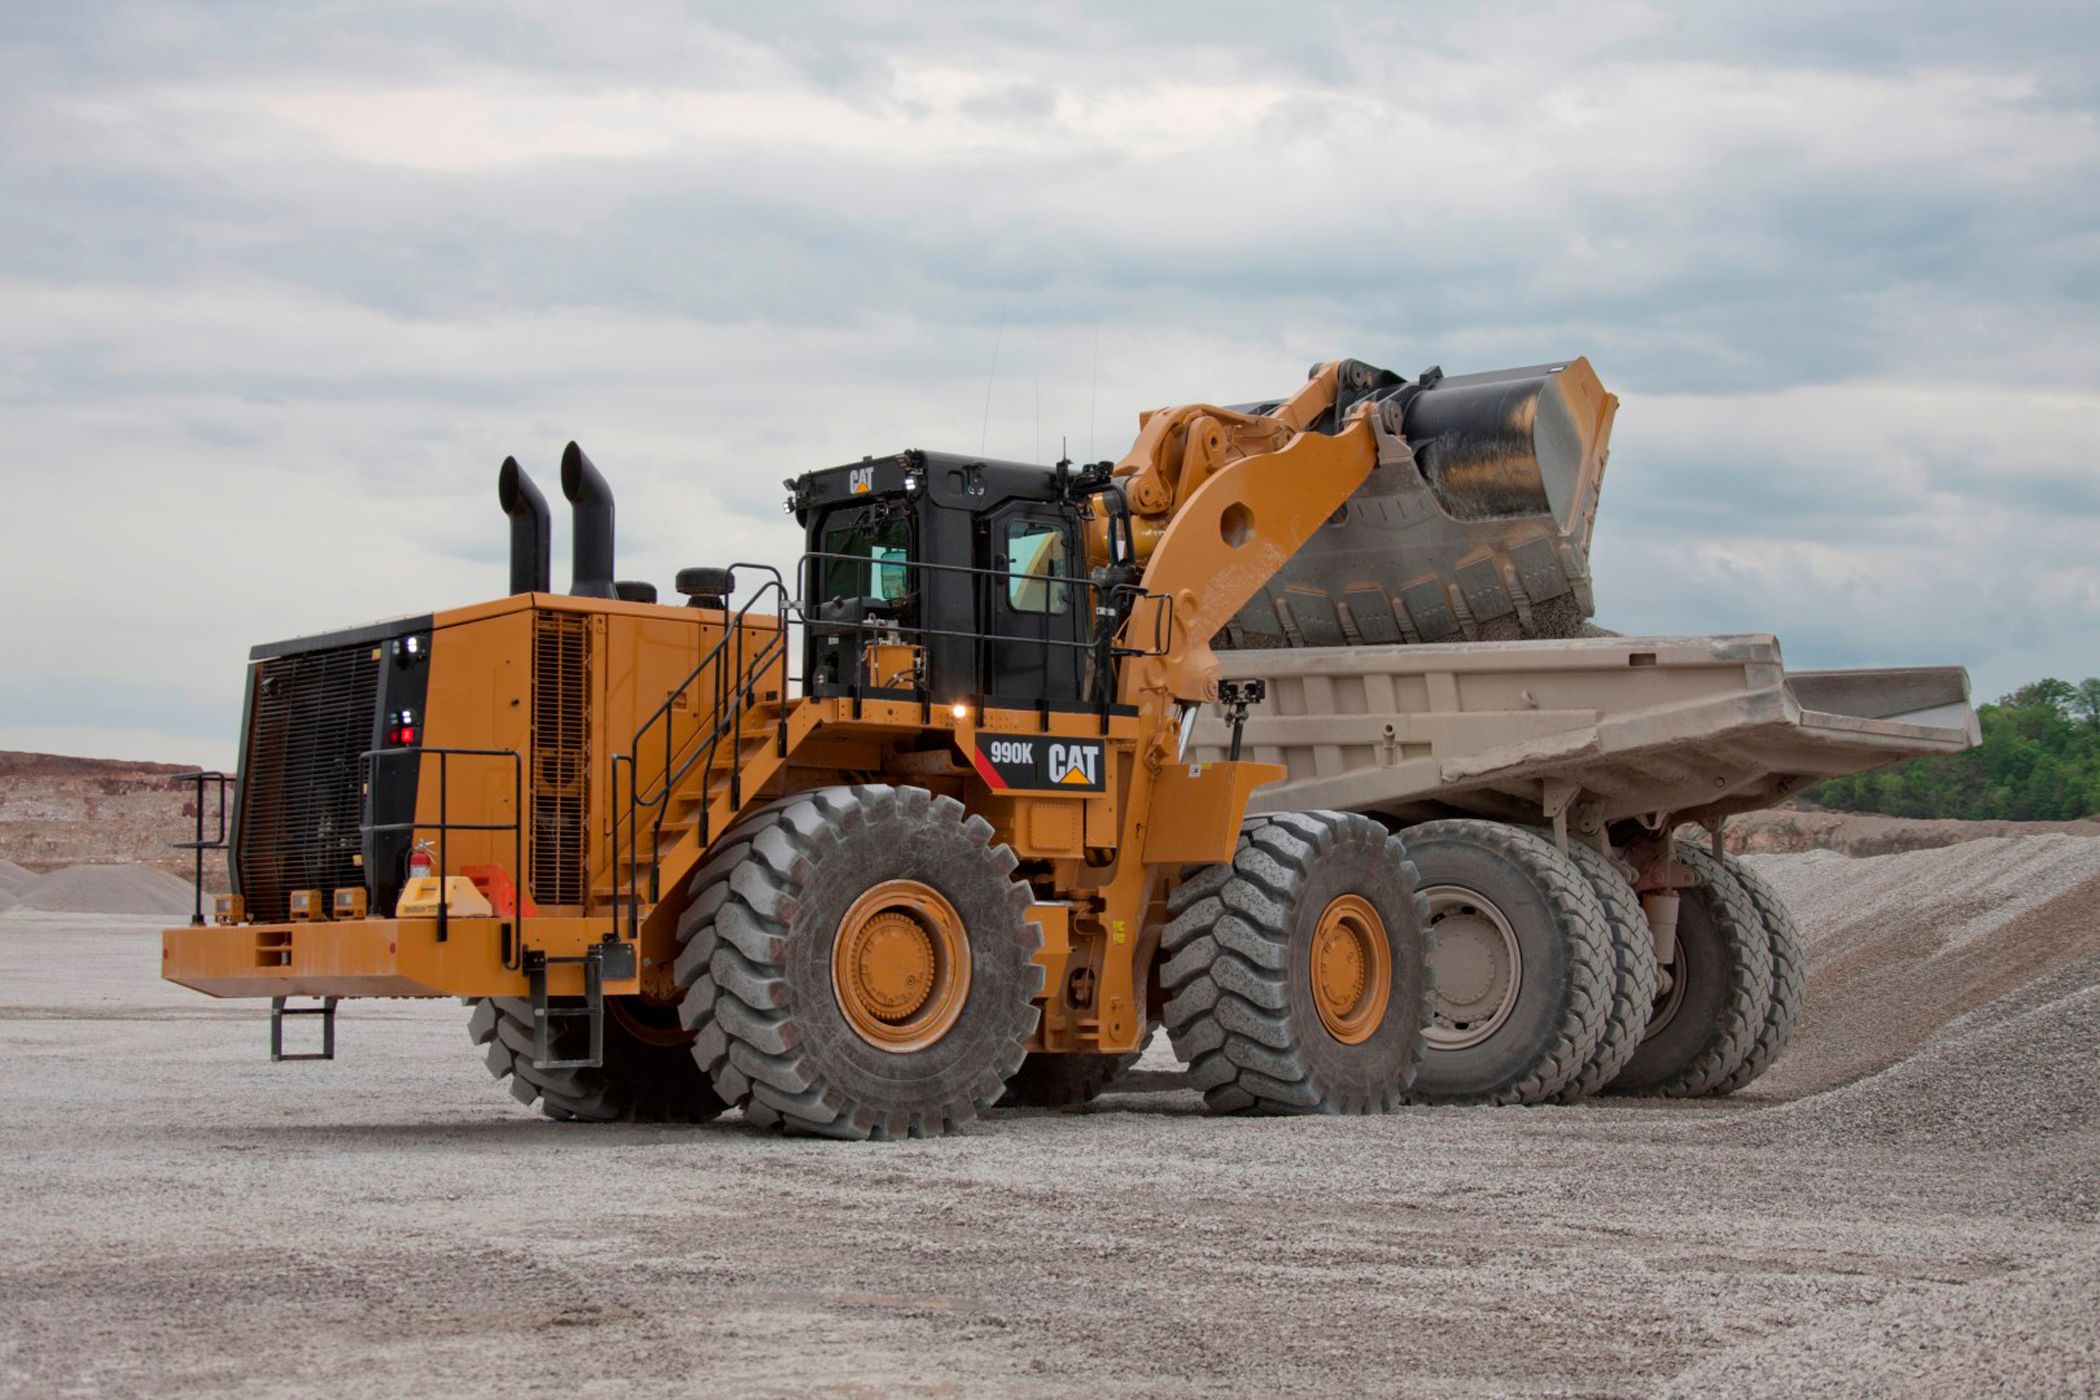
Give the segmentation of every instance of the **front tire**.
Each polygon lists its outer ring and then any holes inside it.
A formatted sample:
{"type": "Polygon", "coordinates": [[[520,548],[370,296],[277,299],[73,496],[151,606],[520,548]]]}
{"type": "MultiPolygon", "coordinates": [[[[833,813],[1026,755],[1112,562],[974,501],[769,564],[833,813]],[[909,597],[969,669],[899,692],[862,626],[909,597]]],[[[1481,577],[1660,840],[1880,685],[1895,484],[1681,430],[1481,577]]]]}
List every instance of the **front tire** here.
{"type": "Polygon", "coordinates": [[[1426,1005],[1422,918],[1403,842],[1368,817],[1336,812],[1302,812],[1255,817],[1245,825],[1232,863],[1202,867],[1174,890],[1161,943],[1164,1020],[1178,1056],[1190,1065],[1189,1080],[1215,1112],[1366,1114],[1394,1110],[1415,1072],[1426,1005]]]}
{"type": "Polygon", "coordinates": [[[675,969],[697,1058],[725,1099],[742,1104],[748,1120],[788,1131],[851,1139],[921,1137],[952,1131],[998,1100],[1036,1025],[1044,972],[1036,961],[1041,931],[1023,916],[1032,899],[1010,848],[992,843],[992,826],[951,799],[912,787],[869,785],[818,789],[789,797],[740,824],[695,877],[675,969]]]}

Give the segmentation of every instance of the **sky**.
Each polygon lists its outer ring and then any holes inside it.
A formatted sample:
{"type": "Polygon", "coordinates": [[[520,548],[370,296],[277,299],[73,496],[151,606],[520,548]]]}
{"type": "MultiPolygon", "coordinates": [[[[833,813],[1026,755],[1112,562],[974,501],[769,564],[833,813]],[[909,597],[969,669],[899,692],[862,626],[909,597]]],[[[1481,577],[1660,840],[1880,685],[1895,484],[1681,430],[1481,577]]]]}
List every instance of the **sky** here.
{"type": "MultiPolygon", "coordinates": [[[[560,449],[579,439],[617,492],[620,575],[667,584],[682,564],[792,559],[800,540],[781,510],[784,477],[910,446],[1037,460],[1120,456],[1146,407],[1283,396],[1325,358],[1461,373],[1586,355],[1621,402],[1592,555],[1600,624],[1627,633],[1773,631],[1791,667],[1966,664],[1983,699],[2037,677],[2100,674],[2100,29],[2080,4],[1458,4],[736,5],[88,1],[0,8],[0,658],[0,748],[230,765],[250,644],[479,600],[507,587],[495,469],[514,453],[554,499],[560,449]]],[[[555,577],[567,578],[567,521],[557,509],[555,577]]]]}

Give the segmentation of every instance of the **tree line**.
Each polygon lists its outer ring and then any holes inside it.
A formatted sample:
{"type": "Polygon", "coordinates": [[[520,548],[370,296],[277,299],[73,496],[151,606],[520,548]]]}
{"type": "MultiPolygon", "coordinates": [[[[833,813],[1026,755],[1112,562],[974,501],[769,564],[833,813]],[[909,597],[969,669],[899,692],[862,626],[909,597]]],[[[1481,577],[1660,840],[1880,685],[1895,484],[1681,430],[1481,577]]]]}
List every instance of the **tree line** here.
{"type": "Polygon", "coordinates": [[[1979,706],[1982,745],[1961,754],[1918,760],[1823,782],[1803,795],[1807,802],[1832,809],[1918,818],[2068,820],[2100,814],[2100,676],[2076,684],[2052,678],[2029,683],[1993,704],[1979,706]]]}

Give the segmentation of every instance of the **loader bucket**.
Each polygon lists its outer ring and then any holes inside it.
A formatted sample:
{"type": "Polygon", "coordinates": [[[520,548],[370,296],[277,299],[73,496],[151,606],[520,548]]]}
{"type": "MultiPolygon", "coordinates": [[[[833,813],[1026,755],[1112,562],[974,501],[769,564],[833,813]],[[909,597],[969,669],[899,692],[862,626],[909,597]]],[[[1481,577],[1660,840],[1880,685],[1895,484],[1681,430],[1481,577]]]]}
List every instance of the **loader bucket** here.
{"type": "Polygon", "coordinates": [[[1215,644],[1240,648],[1556,638],[1584,635],[1594,607],[1587,554],[1617,398],[1605,392],[1585,358],[1566,362],[1456,377],[1428,373],[1412,384],[1379,371],[1357,372],[1358,397],[1395,402],[1406,449],[1389,453],[1359,492],[1228,625],[1215,644]]]}

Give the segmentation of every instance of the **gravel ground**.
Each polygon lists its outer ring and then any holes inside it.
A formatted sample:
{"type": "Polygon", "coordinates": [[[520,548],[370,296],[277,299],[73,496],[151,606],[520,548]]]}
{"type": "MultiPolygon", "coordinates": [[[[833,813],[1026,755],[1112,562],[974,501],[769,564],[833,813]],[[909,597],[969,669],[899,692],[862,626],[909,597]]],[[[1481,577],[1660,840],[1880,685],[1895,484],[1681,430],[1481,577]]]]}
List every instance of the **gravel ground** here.
{"type": "MultiPolygon", "coordinates": [[[[0,1250],[0,1388],[7,1392],[476,1393],[720,1391],[747,1394],[1377,1391],[1448,1394],[2090,1391],[2100,1386],[2093,1067],[2100,1058],[2094,963],[2074,927],[2032,975],[1923,1029],[1875,1004],[1906,1041],[1895,1068],[1862,1079],[1857,1046],[1821,1056],[1814,1037],[1844,1023],[1820,998],[1859,1000],[1861,918],[1888,944],[1891,900],[1933,959],[2000,935],[1945,924],[1993,917],[1972,894],[1898,880],[1871,910],[1833,892],[1879,876],[1880,860],[1761,857],[1807,917],[1812,1009],[1795,1049],[1807,1068],[1730,1101],[1534,1109],[1415,1109],[1379,1120],[1209,1120],[1157,1047],[1126,1090],[1080,1112],[1003,1111],[948,1141],[858,1146],[782,1141],[730,1120],[691,1129],[550,1124],[519,1108],[484,1074],[453,1003],[348,1004],[335,1063],[269,1065],[264,1011],[159,984],[150,921],[9,912],[0,921],[0,1196],[11,1208],[0,1250]],[[2064,1091],[2029,1092],[2018,1058],[2038,1053],[2064,1091]],[[1958,1068],[1951,1106],[1928,1098],[1958,1068]]],[[[2072,895],[2051,885],[2022,918],[2072,895]]]]}

